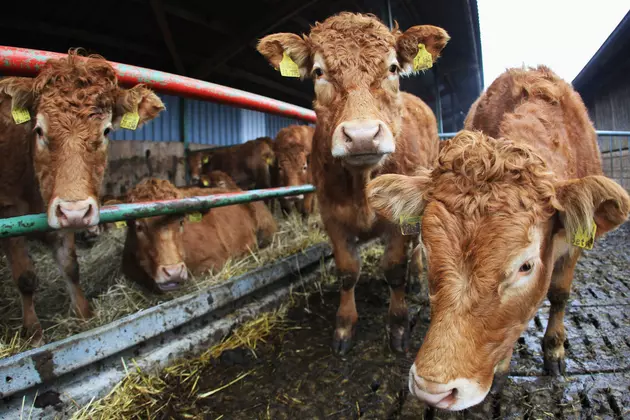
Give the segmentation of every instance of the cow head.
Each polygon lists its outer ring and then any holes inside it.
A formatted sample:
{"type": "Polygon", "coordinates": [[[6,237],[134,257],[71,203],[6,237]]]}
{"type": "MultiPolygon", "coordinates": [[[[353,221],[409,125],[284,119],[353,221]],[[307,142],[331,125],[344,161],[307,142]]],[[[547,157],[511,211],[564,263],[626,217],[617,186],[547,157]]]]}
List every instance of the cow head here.
{"type": "Polygon", "coordinates": [[[205,188],[219,188],[228,190],[233,191],[240,191],[240,189],[231,177],[225,172],[216,170],[217,171],[212,171],[208,174],[201,175],[200,184],[205,188]]]}
{"type": "MultiPolygon", "coordinates": [[[[310,183],[310,174],[309,163],[310,157],[302,145],[298,144],[292,144],[276,150],[277,166],[277,179],[279,186],[286,187],[291,187],[303,185],[310,183]]],[[[284,200],[291,201],[302,199],[304,195],[283,197],[284,200]]]]}
{"type": "Polygon", "coordinates": [[[201,152],[192,152],[188,154],[187,158],[190,174],[190,179],[191,185],[195,185],[199,183],[204,159],[208,154],[201,152]]]}
{"type": "Polygon", "coordinates": [[[140,85],[128,90],[119,88],[114,70],[104,59],[97,57],[80,57],[72,50],[67,57],[48,61],[36,78],[7,78],[0,81],[0,92],[12,96],[12,108],[25,108],[32,117],[32,154],[34,167],[42,197],[47,207],[48,223],[53,228],[80,228],[97,225],[99,221],[99,209],[98,198],[107,162],[108,138],[111,131],[116,128],[125,113],[137,110],[140,124],[155,118],[164,107],[162,101],[148,89],[140,85]]]}
{"type": "MultiPolygon", "coordinates": [[[[185,219],[184,215],[168,215],[139,219],[129,223],[125,245],[125,253],[128,258],[133,258],[135,262],[160,290],[165,291],[176,289],[179,285],[187,280],[187,268],[184,262],[184,253],[183,234],[185,219]]],[[[182,193],[168,181],[155,179],[147,179],[136,186],[127,194],[127,202],[134,203],[161,200],[179,199],[183,197],[182,193]]]]}
{"type": "Polygon", "coordinates": [[[429,25],[415,26],[402,33],[397,27],[391,31],[373,15],[341,13],[314,25],[308,35],[300,36],[288,33],[280,33],[266,36],[258,43],[258,49],[274,67],[278,68],[285,54],[297,65],[302,78],[310,77],[314,80],[315,90],[314,108],[317,114],[317,138],[323,137],[327,143],[325,147],[334,158],[341,159],[348,168],[369,168],[379,164],[385,156],[394,152],[402,124],[402,101],[399,92],[399,76],[414,72],[413,61],[419,51],[419,44],[423,44],[432,61],[436,60],[450,38],[444,29],[429,25]]]}
{"type": "Polygon", "coordinates": [[[579,228],[590,229],[595,222],[598,236],[624,223],[630,211],[630,197],[618,184],[602,176],[591,176],[564,182],[555,182],[544,161],[526,146],[486,137],[482,133],[462,131],[442,148],[435,170],[424,169],[415,176],[381,175],[368,184],[369,201],[380,214],[397,223],[401,217],[422,215],[422,246],[428,262],[428,276],[431,306],[431,323],[423,344],[410,370],[409,387],[414,395],[439,408],[460,410],[481,402],[489,392],[496,367],[511,355],[516,341],[531,320],[548,291],[556,254],[575,251],[567,242],[579,228]]]}

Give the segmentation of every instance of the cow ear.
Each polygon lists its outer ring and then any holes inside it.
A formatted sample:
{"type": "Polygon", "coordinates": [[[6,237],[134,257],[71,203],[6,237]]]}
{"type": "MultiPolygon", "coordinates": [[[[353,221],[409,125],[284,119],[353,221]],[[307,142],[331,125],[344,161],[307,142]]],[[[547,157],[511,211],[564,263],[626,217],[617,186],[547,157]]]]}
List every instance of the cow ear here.
{"type": "Polygon", "coordinates": [[[119,89],[116,105],[114,112],[113,120],[114,125],[118,126],[124,114],[129,112],[133,112],[137,110],[139,117],[138,127],[143,124],[157,117],[160,112],[165,110],[165,106],[160,98],[154,92],[142,85],[137,85],[130,89],[119,89]]]}
{"type": "Polygon", "coordinates": [[[414,73],[420,70],[424,70],[431,67],[433,63],[437,60],[441,52],[451,38],[444,29],[435,26],[427,25],[420,26],[413,26],[398,36],[396,47],[399,61],[403,69],[403,73],[414,73]],[[414,66],[414,60],[417,56],[420,60],[421,66],[414,66]],[[424,47],[424,51],[420,50],[424,47]]]}
{"type": "Polygon", "coordinates": [[[615,182],[603,176],[588,176],[583,178],[563,182],[555,185],[556,195],[555,206],[560,214],[560,218],[567,233],[567,238],[574,238],[578,231],[591,232],[593,227],[593,222],[597,225],[596,238],[616,228],[627,220],[630,210],[630,197],[625,189],[615,182]]]}
{"type": "Polygon", "coordinates": [[[301,79],[309,76],[311,65],[310,48],[305,39],[295,34],[289,33],[278,33],[266,36],[260,40],[257,46],[257,50],[262,54],[275,69],[279,69],[285,53],[298,67],[301,79]]]}
{"type": "MultiPolygon", "coordinates": [[[[34,79],[22,77],[8,77],[0,80],[0,95],[5,94],[11,97],[11,107],[6,108],[10,113],[12,109],[21,108],[25,108],[32,113],[34,111],[35,95],[33,89],[34,79]]],[[[2,102],[2,97],[0,96],[0,102],[2,102]]]]}
{"type": "Polygon", "coordinates": [[[378,176],[367,184],[367,194],[369,203],[379,215],[395,223],[399,223],[400,218],[422,215],[426,202],[426,194],[431,182],[431,174],[429,169],[423,169],[416,176],[412,176],[389,174],[378,176]]]}

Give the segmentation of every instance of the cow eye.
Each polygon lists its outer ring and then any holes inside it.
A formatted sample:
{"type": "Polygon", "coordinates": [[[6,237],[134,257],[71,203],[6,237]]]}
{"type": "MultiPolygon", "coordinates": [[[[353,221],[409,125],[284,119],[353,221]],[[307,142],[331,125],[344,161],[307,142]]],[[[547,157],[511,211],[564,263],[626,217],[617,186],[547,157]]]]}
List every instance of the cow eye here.
{"type": "Polygon", "coordinates": [[[103,134],[105,137],[109,135],[111,131],[111,129],[112,128],[108,127],[104,130],[103,134]]]}
{"type": "Polygon", "coordinates": [[[309,165],[305,164],[304,163],[303,170],[306,171],[307,170],[307,166],[309,165]]]}
{"type": "Polygon", "coordinates": [[[314,68],[313,71],[314,76],[317,78],[321,77],[324,74],[322,69],[318,67],[316,68],[314,68]]]}
{"type": "Polygon", "coordinates": [[[396,64],[391,64],[389,67],[389,72],[393,74],[397,74],[400,69],[400,67],[396,64]]]}
{"type": "Polygon", "coordinates": [[[520,266],[519,271],[520,274],[528,274],[532,271],[533,267],[533,265],[531,262],[527,262],[520,266]]]}
{"type": "Polygon", "coordinates": [[[43,137],[43,131],[41,127],[40,126],[36,126],[34,130],[35,134],[40,137],[43,137]]]}

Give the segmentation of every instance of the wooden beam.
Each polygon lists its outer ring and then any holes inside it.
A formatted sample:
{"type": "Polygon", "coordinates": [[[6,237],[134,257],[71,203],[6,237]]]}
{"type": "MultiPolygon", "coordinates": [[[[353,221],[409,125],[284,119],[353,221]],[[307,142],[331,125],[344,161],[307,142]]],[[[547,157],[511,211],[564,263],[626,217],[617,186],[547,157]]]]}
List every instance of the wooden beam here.
{"type": "Polygon", "coordinates": [[[150,0],[150,3],[155,15],[158,25],[159,26],[166,45],[177,70],[179,74],[184,75],[186,74],[185,68],[176,48],[165,14],[162,2],[161,0],[150,0]]]}
{"type": "Polygon", "coordinates": [[[272,30],[311,6],[321,0],[310,0],[301,2],[292,2],[281,8],[279,12],[273,14],[269,17],[265,19],[261,19],[259,24],[255,27],[247,31],[234,42],[228,44],[202,63],[191,72],[192,77],[203,79],[207,78],[211,73],[248,47],[252,40],[267,34],[272,30]]]}

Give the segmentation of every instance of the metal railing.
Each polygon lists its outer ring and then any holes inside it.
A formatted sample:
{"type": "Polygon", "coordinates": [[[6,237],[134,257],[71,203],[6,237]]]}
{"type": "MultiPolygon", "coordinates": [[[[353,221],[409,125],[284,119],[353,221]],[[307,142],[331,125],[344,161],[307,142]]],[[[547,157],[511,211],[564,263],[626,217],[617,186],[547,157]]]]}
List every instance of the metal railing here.
{"type": "MultiPolygon", "coordinates": [[[[197,99],[223,103],[235,106],[289,117],[311,122],[317,120],[314,111],[259,95],[232,88],[169,73],[113,62],[109,62],[116,72],[120,85],[129,86],[142,83],[159,92],[197,99]]],[[[201,211],[205,211],[211,208],[273,198],[296,195],[313,192],[315,188],[311,184],[303,186],[266,189],[186,198],[182,199],[131,204],[124,204],[102,207],[100,213],[100,224],[146,217],[201,211]]],[[[63,58],[66,54],[4,46],[0,46],[0,73],[6,75],[35,76],[48,59],[63,58]]],[[[38,232],[45,232],[54,230],[48,226],[46,214],[29,214],[0,220],[0,238],[17,236],[38,232]]]]}

